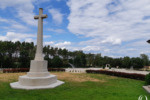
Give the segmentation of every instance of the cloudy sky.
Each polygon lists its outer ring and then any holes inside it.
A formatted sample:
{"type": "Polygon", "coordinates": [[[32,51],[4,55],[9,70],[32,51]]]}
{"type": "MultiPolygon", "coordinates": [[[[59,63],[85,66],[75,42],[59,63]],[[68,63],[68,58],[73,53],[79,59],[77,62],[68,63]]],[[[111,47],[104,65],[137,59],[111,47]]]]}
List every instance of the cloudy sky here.
{"type": "Polygon", "coordinates": [[[91,52],[92,53],[102,53],[103,56],[120,57],[127,56],[134,57],[138,56],[143,53],[150,55],[150,44],[146,43],[147,40],[150,39],[150,0],[0,0],[0,40],[5,41],[5,40],[18,41],[23,41],[30,42],[32,41],[36,43],[37,25],[37,20],[33,20],[33,16],[38,14],[39,7],[44,9],[43,13],[48,15],[48,19],[44,19],[44,45],[50,45],[56,47],[62,48],[66,48],[72,51],[77,50],[82,50],[87,53],[91,52]]]}

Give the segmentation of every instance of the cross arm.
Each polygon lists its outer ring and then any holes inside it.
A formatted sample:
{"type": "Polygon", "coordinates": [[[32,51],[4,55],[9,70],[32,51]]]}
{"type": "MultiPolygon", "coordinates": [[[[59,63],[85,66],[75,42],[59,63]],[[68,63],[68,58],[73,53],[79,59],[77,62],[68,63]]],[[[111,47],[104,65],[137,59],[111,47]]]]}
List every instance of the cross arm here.
{"type": "Polygon", "coordinates": [[[45,14],[43,15],[40,16],[43,18],[43,19],[49,17],[45,14]]]}
{"type": "Polygon", "coordinates": [[[39,17],[44,18],[42,19],[49,17],[45,14],[43,15],[38,16],[40,15],[38,15],[34,16],[34,19],[39,19],[39,17]]]}
{"type": "Polygon", "coordinates": [[[33,17],[35,18],[33,19],[38,19],[39,17],[39,15],[37,15],[33,17]]]}

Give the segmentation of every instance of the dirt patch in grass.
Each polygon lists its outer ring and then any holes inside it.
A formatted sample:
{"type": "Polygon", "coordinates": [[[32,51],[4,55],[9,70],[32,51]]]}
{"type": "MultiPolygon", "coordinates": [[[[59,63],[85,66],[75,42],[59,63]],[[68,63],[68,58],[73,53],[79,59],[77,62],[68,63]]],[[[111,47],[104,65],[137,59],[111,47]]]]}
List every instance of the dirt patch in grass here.
{"type": "Polygon", "coordinates": [[[118,77],[113,76],[109,76],[110,79],[117,79],[118,77]]]}
{"type": "Polygon", "coordinates": [[[119,77],[113,76],[102,74],[94,74],[99,77],[103,77],[111,79],[117,79],[119,77]]]}
{"type": "Polygon", "coordinates": [[[0,81],[7,82],[12,82],[14,80],[18,80],[18,77],[26,74],[27,73],[0,73],[0,81]]]}
{"type": "MultiPolygon", "coordinates": [[[[58,76],[56,77],[60,80],[68,81],[79,82],[93,81],[94,82],[107,82],[104,80],[100,80],[96,78],[94,78],[87,74],[83,73],[74,73],[60,72],[53,72],[51,73],[58,76]]],[[[0,73],[0,81],[7,82],[17,81],[19,76],[26,75],[26,73],[0,73]]]]}
{"type": "Polygon", "coordinates": [[[87,81],[100,82],[105,82],[105,81],[94,78],[90,77],[91,76],[87,74],[77,73],[70,73],[64,72],[66,73],[51,73],[57,75],[58,79],[63,80],[71,81],[76,82],[83,82],[87,81]]]}

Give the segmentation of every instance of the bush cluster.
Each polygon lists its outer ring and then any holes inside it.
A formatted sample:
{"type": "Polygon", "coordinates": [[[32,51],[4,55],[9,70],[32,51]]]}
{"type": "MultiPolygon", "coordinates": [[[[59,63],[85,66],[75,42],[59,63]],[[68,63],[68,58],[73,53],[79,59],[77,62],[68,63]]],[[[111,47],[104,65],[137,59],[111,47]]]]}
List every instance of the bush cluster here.
{"type": "Polygon", "coordinates": [[[48,68],[48,71],[52,71],[61,72],[65,72],[65,69],[61,68],[48,68]]]}
{"type": "Polygon", "coordinates": [[[145,83],[146,85],[150,85],[150,73],[146,75],[145,79],[145,83]]]}
{"type": "MultiPolygon", "coordinates": [[[[3,73],[14,73],[25,72],[29,72],[29,68],[7,68],[9,69],[5,69],[4,68],[3,73]]],[[[62,68],[48,68],[48,71],[52,71],[63,72],[66,70],[62,68]]]]}
{"type": "Polygon", "coordinates": [[[87,73],[92,73],[99,74],[103,74],[115,76],[128,78],[140,80],[143,80],[144,82],[145,78],[145,75],[142,74],[130,73],[119,72],[113,71],[99,70],[86,70],[87,73]]]}
{"type": "Polygon", "coordinates": [[[13,73],[24,72],[28,72],[29,70],[29,68],[6,68],[8,69],[3,69],[3,73],[13,73]]]}

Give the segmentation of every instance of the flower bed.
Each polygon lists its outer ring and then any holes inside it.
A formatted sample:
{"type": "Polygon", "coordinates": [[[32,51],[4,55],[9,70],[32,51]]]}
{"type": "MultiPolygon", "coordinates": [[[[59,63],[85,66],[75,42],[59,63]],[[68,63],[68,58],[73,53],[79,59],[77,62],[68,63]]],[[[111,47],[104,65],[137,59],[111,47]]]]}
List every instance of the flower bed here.
{"type": "MultiPolygon", "coordinates": [[[[7,69],[3,69],[3,73],[14,73],[25,72],[29,72],[29,68],[9,68],[7,69]]],[[[48,71],[52,71],[63,72],[66,70],[62,68],[48,68],[48,71]]]]}
{"type": "Polygon", "coordinates": [[[133,73],[129,73],[119,72],[113,71],[99,70],[86,70],[87,73],[92,73],[99,74],[103,74],[115,76],[128,78],[140,80],[144,80],[143,81],[145,80],[145,76],[147,75],[133,73]]]}
{"type": "Polygon", "coordinates": [[[13,73],[24,72],[28,72],[29,70],[29,68],[10,68],[6,69],[3,69],[3,73],[13,73]]]}
{"type": "Polygon", "coordinates": [[[65,72],[65,69],[61,68],[48,68],[48,71],[54,71],[61,72],[65,72]]]}

